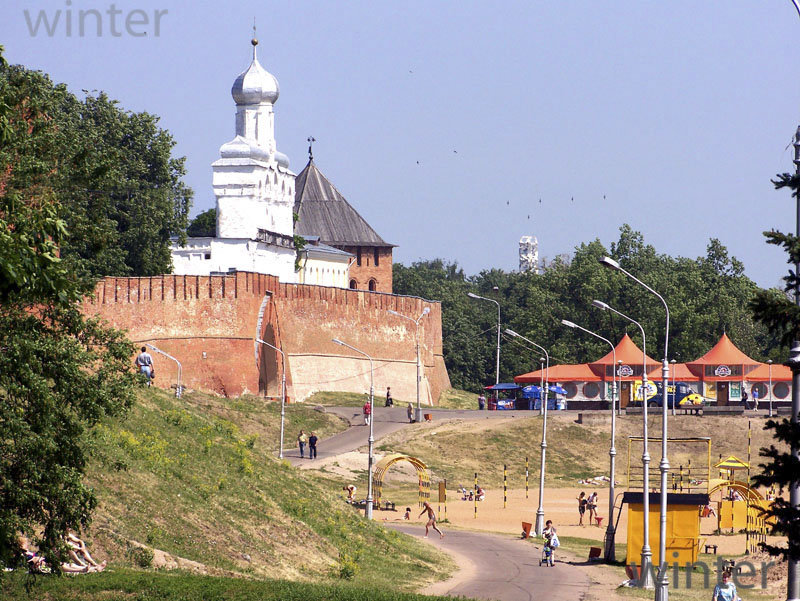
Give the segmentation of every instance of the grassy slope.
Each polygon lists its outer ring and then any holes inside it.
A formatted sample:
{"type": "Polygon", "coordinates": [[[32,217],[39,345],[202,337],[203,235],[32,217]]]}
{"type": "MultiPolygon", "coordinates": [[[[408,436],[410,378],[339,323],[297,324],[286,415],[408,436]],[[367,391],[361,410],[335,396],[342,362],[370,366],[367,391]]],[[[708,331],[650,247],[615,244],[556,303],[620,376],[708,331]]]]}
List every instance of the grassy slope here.
{"type": "MultiPolygon", "coordinates": [[[[320,480],[273,458],[278,436],[277,405],[254,398],[232,401],[194,393],[178,400],[163,391],[146,391],[125,422],[110,421],[100,426],[94,439],[95,460],[89,468],[89,482],[95,489],[99,502],[92,531],[94,548],[117,565],[134,565],[131,540],[207,565],[212,573],[234,573],[263,577],[323,581],[342,567],[359,566],[353,582],[369,586],[410,589],[429,578],[439,578],[453,569],[449,559],[426,545],[375,524],[364,521],[320,480]]],[[[325,436],[344,428],[338,419],[301,405],[294,405],[287,409],[287,438],[302,427],[325,436]]]]}
{"type": "Polygon", "coordinates": [[[183,601],[196,599],[206,601],[312,601],[320,599],[332,601],[445,601],[450,598],[425,596],[353,584],[333,583],[312,584],[277,580],[262,581],[203,576],[179,572],[146,572],[120,568],[100,574],[81,575],[73,578],[37,578],[31,590],[26,589],[26,577],[22,574],[12,574],[0,579],[0,589],[3,599],[42,601],[146,601],[183,601]]]}
{"type": "MultiPolygon", "coordinates": [[[[380,452],[403,452],[419,457],[434,471],[433,480],[446,478],[451,482],[472,482],[474,472],[478,472],[482,483],[490,487],[502,486],[502,467],[505,462],[517,481],[525,469],[525,455],[529,457],[530,473],[538,472],[542,422],[539,416],[500,420],[434,422],[394,433],[377,444],[380,452]]],[[[608,470],[608,451],[610,444],[610,422],[578,425],[575,414],[551,413],[548,417],[548,447],[546,480],[549,485],[576,485],[578,479],[606,474],[608,470]]],[[[670,436],[712,436],[712,465],[719,457],[733,454],[747,461],[747,419],[740,417],[714,417],[679,416],[670,419],[670,436]]],[[[641,416],[624,416],[618,420],[617,451],[617,480],[625,482],[628,448],[627,436],[641,434],[641,416]]],[[[686,465],[691,457],[693,466],[705,465],[708,456],[704,446],[675,443],[670,446],[670,461],[673,466],[686,465]]],[[[773,442],[763,430],[763,420],[752,420],[752,462],[755,467],[760,460],[757,455],[758,449],[773,442]]],[[[660,436],[660,418],[649,419],[650,436],[660,436]]],[[[634,444],[631,451],[632,463],[640,461],[641,447],[634,444]]],[[[660,453],[660,444],[651,443],[650,453],[656,463],[660,453]]]]}
{"type": "MultiPolygon", "coordinates": [[[[368,396],[363,394],[344,392],[316,392],[304,402],[308,405],[362,407],[368,396]]],[[[477,409],[477,394],[457,389],[450,389],[443,392],[435,408],[445,409],[477,409]]],[[[383,406],[385,399],[385,391],[375,393],[374,404],[383,406]]],[[[402,403],[413,402],[415,399],[399,400],[395,398],[395,407],[402,403]]]]}

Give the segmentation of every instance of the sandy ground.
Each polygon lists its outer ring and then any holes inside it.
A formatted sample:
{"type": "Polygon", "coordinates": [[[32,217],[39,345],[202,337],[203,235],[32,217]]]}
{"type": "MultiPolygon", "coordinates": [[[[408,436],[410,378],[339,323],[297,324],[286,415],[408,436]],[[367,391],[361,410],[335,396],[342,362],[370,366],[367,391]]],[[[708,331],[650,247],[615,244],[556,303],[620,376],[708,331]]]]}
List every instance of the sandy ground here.
{"type": "MultiPolygon", "coordinates": [[[[522,522],[535,523],[535,517],[538,506],[538,488],[529,491],[527,500],[524,490],[508,490],[507,503],[503,508],[503,491],[489,489],[485,500],[477,503],[477,518],[474,502],[457,500],[461,496],[455,491],[448,491],[448,501],[447,505],[437,503],[435,491],[432,504],[441,519],[447,519],[455,526],[477,530],[515,534],[522,534],[522,522]]],[[[608,504],[607,489],[598,489],[600,503],[599,514],[603,519],[601,527],[588,524],[588,513],[584,518],[584,526],[578,525],[577,497],[582,490],[588,492],[593,489],[577,488],[545,488],[544,510],[546,519],[552,520],[558,529],[559,535],[597,540],[601,547],[607,526],[608,504]]],[[[701,545],[717,544],[719,554],[734,556],[744,554],[746,541],[744,534],[726,535],[711,535],[716,526],[716,519],[712,517],[701,520],[701,545]]],[[[617,524],[617,544],[626,543],[627,523],[627,512],[624,508],[617,524]]],[[[378,512],[376,518],[398,519],[398,514],[378,512]]],[[[651,521],[651,528],[657,528],[659,523],[651,521]]]]}

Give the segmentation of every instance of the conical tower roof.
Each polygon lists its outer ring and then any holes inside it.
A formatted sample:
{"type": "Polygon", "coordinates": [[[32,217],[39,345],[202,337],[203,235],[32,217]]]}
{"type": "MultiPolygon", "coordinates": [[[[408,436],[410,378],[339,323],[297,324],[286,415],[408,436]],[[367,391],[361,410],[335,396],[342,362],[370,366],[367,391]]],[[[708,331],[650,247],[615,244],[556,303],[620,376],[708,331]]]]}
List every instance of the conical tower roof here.
{"type": "Polygon", "coordinates": [[[364,246],[391,247],[396,246],[383,240],[317,167],[312,159],[295,179],[295,201],[294,210],[298,217],[294,232],[299,235],[319,236],[321,243],[337,246],[364,246]]]}
{"type": "Polygon", "coordinates": [[[713,348],[700,358],[687,363],[687,365],[745,365],[752,366],[759,365],[759,362],[750,358],[734,345],[727,334],[723,333],[723,335],[713,348]]]}
{"type": "MultiPolygon", "coordinates": [[[[592,366],[602,366],[613,365],[615,354],[617,362],[621,360],[623,364],[640,365],[642,362],[642,349],[638,347],[626,333],[615,348],[615,353],[609,352],[600,359],[589,364],[592,366]]],[[[647,355],[646,362],[648,366],[648,372],[654,366],[658,366],[661,364],[647,355]]]]}

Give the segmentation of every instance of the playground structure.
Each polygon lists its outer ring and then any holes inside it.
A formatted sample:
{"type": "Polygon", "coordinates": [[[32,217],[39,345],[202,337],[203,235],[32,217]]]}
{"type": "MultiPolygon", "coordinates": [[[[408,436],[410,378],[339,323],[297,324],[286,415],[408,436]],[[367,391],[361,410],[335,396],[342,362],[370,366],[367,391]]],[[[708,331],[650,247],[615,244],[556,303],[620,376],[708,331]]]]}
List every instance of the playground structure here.
{"type": "Polygon", "coordinates": [[[426,501],[430,501],[430,491],[431,485],[430,476],[426,466],[422,461],[417,458],[406,455],[395,453],[386,456],[376,463],[373,474],[373,490],[374,504],[379,505],[381,500],[383,480],[386,473],[391,466],[401,461],[406,461],[412,464],[416,470],[418,478],[419,493],[418,500],[419,505],[426,501]]]}
{"type": "MultiPolygon", "coordinates": [[[[692,465],[691,457],[686,464],[670,468],[668,475],[671,490],[667,496],[667,561],[696,563],[701,544],[700,519],[716,513],[718,531],[746,531],[746,554],[758,552],[760,542],[765,542],[771,525],[762,512],[770,507],[771,501],[764,499],[760,492],[750,486],[750,467],[751,429],[748,421],[748,462],[732,456],[711,465],[711,437],[671,438],[667,441],[672,445],[698,445],[703,449],[704,463],[692,465]],[[736,471],[746,471],[745,479],[737,478],[736,471]],[[712,497],[717,498],[715,511],[712,507],[712,497]]],[[[643,472],[641,464],[632,460],[632,446],[634,442],[643,442],[643,437],[629,437],[628,442],[626,491],[623,496],[622,504],[628,503],[628,562],[639,560],[637,554],[643,543],[643,496],[642,492],[643,472]]],[[[658,525],[660,516],[660,492],[657,482],[651,480],[650,501],[650,546],[653,551],[653,563],[658,565],[658,525]]],[[[649,443],[660,443],[660,438],[648,438],[649,443]]]]}
{"type": "MultiPolygon", "coordinates": [[[[679,466],[670,468],[667,476],[673,490],[667,494],[667,539],[666,544],[667,562],[692,563],[697,561],[700,545],[700,518],[702,510],[709,502],[711,439],[707,437],[669,438],[669,444],[696,445],[702,447],[706,459],[705,466],[679,466]]],[[[644,442],[643,436],[628,437],[626,492],[622,495],[622,504],[628,504],[627,563],[639,562],[639,551],[644,544],[643,521],[643,470],[641,464],[630,461],[634,442],[644,442]]],[[[654,485],[649,492],[649,518],[651,526],[649,532],[649,544],[653,553],[652,560],[655,566],[661,561],[659,554],[660,493],[657,488],[658,480],[651,480],[654,485]]],[[[660,443],[661,439],[648,437],[649,443],[660,443]]],[[[617,511],[617,521],[621,512],[617,511]]]]}

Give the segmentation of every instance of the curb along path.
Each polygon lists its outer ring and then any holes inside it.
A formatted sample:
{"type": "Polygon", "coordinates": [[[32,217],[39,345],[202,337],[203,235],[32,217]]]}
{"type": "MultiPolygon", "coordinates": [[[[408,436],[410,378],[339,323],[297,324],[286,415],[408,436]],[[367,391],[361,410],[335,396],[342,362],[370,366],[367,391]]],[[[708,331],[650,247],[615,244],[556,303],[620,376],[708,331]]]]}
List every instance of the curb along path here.
{"type": "MultiPolygon", "coordinates": [[[[502,601],[580,601],[585,595],[589,586],[589,578],[581,569],[560,562],[557,558],[555,567],[539,566],[540,547],[514,537],[447,529],[443,540],[434,531],[430,536],[429,543],[455,555],[457,563],[461,566],[464,558],[470,564],[448,581],[434,584],[422,593],[502,601]]],[[[424,534],[424,526],[384,524],[401,532],[419,537],[424,534]]]]}

